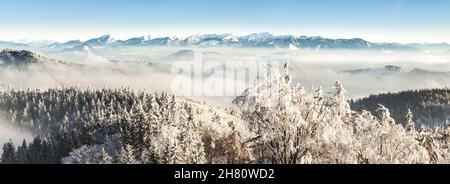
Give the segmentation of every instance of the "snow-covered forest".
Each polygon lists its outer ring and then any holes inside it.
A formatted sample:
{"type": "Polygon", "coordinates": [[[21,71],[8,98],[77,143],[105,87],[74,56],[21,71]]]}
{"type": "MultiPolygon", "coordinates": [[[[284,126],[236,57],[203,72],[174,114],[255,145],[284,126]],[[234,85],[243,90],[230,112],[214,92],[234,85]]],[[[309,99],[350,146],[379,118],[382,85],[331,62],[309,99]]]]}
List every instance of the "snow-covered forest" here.
{"type": "Polygon", "coordinates": [[[391,93],[375,95],[372,95],[366,98],[351,101],[351,106],[353,110],[368,110],[375,114],[379,103],[384,105],[390,109],[392,117],[398,122],[404,122],[404,114],[407,114],[410,109],[414,115],[414,120],[417,126],[420,126],[422,123],[431,126],[438,126],[450,123],[450,89],[447,88],[443,89],[433,89],[411,90],[405,91],[398,93],[391,93]]]}
{"type": "Polygon", "coordinates": [[[62,88],[53,88],[45,90],[29,89],[6,89],[0,92],[0,112],[2,118],[10,120],[11,126],[16,126],[34,133],[35,138],[18,146],[11,142],[4,144],[1,163],[23,163],[106,164],[174,164],[183,163],[194,164],[243,163],[247,164],[260,163],[289,164],[362,164],[399,163],[413,164],[432,163],[450,163],[450,127],[445,126],[431,127],[425,125],[415,126],[413,111],[407,109],[402,122],[395,121],[390,112],[383,104],[379,104],[375,113],[364,110],[357,112],[351,110],[343,84],[338,80],[332,88],[334,93],[324,94],[321,88],[309,93],[301,84],[294,83],[286,65],[285,71],[269,73],[253,87],[248,89],[234,100],[235,108],[222,109],[165,92],[149,92],[125,88],[116,89],[62,88]]]}
{"type": "MultiPolygon", "coordinates": [[[[286,170],[294,171],[294,177],[304,179],[298,173],[317,179],[322,171],[312,169],[276,167],[283,164],[310,164],[350,164],[450,164],[450,1],[441,0],[429,1],[383,0],[364,1],[350,0],[267,0],[263,2],[255,0],[169,0],[165,1],[49,0],[0,0],[0,169],[3,164],[54,164],[58,165],[107,164],[124,164],[171,167],[169,172],[157,167],[155,172],[146,169],[144,177],[153,179],[162,177],[172,183],[209,182],[269,181],[276,184],[275,179],[288,179],[286,170]],[[172,167],[177,164],[206,164],[220,167],[225,164],[224,171],[193,166],[172,167]],[[247,165],[249,169],[232,168],[234,164],[247,165]],[[256,167],[267,164],[272,168],[256,167]]],[[[358,165],[357,172],[336,169],[331,178],[351,178],[355,175],[362,176],[358,165]]],[[[93,166],[83,171],[97,177],[93,166]]],[[[36,172],[19,169],[20,176],[36,172]]],[[[140,178],[131,170],[128,178],[140,178]]],[[[396,171],[379,176],[399,175],[396,171]]],[[[111,169],[106,176],[116,176],[111,169]]],[[[80,173],[60,170],[64,173],[80,173]]],[[[60,177],[74,178],[64,174],[60,177]]],[[[4,167],[9,171],[14,167],[4,167]]]]}

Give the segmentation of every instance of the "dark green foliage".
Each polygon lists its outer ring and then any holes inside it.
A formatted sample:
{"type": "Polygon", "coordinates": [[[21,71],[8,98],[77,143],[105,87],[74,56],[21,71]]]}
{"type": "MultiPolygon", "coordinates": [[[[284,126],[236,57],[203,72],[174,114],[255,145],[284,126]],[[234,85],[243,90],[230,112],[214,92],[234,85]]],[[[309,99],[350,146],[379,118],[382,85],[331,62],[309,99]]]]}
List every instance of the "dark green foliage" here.
{"type": "Polygon", "coordinates": [[[378,104],[382,104],[390,110],[392,118],[398,123],[405,124],[405,117],[408,113],[408,109],[411,109],[414,116],[414,120],[416,124],[416,127],[420,127],[422,123],[432,127],[437,126],[450,121],[450,89],[432,89],[428,90],[411,90],[393,94],[391,93],[376,95],[372,95],[368,97],[351,102],[351,108],[356,111],[367,110],[376,115],[376,109],[378,108],[378,104]]]}

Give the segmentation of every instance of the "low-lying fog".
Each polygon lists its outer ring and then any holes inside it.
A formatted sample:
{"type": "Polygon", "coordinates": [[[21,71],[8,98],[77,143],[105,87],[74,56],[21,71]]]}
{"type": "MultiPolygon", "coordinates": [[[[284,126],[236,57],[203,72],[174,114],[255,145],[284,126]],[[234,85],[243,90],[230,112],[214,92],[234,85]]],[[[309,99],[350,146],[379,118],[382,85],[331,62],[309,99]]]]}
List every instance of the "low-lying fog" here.
{"type": "MultiPolygon", "coordinates": [[[[11,125],[11,123],[7,123],[9,122],[0,116],[0,143],[2,147],[0,148],[3,148],[3,144],[11,140],[16,146],[21,145],[24,139],[29,143],[32,139],[32,134],[26,131],[20,129],[11,125]]],[[[0,149],[0,156],[3,152],[3,149],[0,149]]]]}
{"type": "MultiPolygon", "coordinates": [[[[121,87],[125,86],[138,89],[157,90],[171,90],[180,68],[180,60],[185,61],[193,60],[195,54],[201,53],[204,61],[214,61],[226,63],[228,68],[241,67],[239,63],[245,63],[252,68],[252,63],[277,62],[281,65],[288,61],[290,65],[290,71],[295,81],[303,84],[306,89],[314,89],[320,86],[325,90],[330,90],[333,83],[337,80],[341,80],[347,89],[349,98],[356,98],[384,92],[394,92],[411,89],[450,87],[450,53],[445,53],[386,51],[340,50],[300,50],[274,49],[205,48],[147,47],[120,47],[118,48],[104,48],[88,49],[70,52],[59,52],[44,50],[38,50],[46,56],[82,65],[58,65],[30,66],[24,69],[0,68],[0,83],[3,87],[7,86],[25,88],[46,88],[58,86],[72,86],[100,88],[105,87],[121,87]],[[385,65],[393,65],[387,69],[385,65]]],[[[213,98],[195,97],[194,99],[207,101],[215,105],[229,105],[233,97],[217,97],[213,98]]],[[[211,73],[207,74],[203,80],[207,80],[211,73]]],[[[237,80],[243,81],[248,79],[244,77],[237,80]]],[[[216,68],[215,72],[223,72],[216,68]]]]}

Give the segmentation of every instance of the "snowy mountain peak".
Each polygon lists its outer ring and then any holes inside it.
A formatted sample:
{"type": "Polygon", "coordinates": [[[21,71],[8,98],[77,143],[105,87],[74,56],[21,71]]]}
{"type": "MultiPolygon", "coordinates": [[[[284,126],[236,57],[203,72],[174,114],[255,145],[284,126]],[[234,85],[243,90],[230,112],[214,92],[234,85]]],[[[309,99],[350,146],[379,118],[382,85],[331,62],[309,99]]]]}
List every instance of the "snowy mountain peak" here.
{"type": "Polygon", "coordinates": [[[112,36],[108,34],[106,35],[104,35],[99,38],[99,40],[106,42],[114,42],[115,41],[114,38],[110,37],[112,36]]]}
{"type": "Polygon", "coordinates": [[[239,36],[231,34],[228,34],[225,38],[224,36],[224,40],[227,40],[233,42],[238,42],[239,40],[239,36]]]}
{"type": "Polygon", "coordinates": [[[247,39],[252,40],[266,40],[271,38],[274,36],[270,33],[266,32],[261,32],[263,33],[256,33],[245,36],[247,39]]]}
{"type": "Polygon", "coordinates": [[[110,36],[112,35],[106,34],[108,35],[104,35],[98,38],[91,39],[83,43],[90,45],[95,46],[97,46],[106,45],[115,43],[117,41],[112,37],[110,36]]]}

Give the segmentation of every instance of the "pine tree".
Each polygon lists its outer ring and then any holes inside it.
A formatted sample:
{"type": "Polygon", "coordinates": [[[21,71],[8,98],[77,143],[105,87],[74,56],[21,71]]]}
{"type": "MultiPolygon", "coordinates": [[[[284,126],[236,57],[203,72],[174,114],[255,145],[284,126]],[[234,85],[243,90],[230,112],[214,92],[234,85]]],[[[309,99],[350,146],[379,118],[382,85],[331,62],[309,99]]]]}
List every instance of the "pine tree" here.
{"type": "Polygon", "coordinates": [[[414,118],[412,113],[410,109],[408,109],[408,113],[405,118],[405,130],[408,132],[415,132],[415,125],[413,119],[414,118]]]}
{"type": "Polygon", "coordinates": [[[379,107],[377,111],[379,112],[381,118],[381,122],[384,124],[389,125],[395,125],[395,123],[394,119],[391,118],[389,109],[387,109],[384,105],[380,104],[379,103],[379,107]]]}
{"type": "Polygon", "coordinates": [[[106,151],[104,147],[102,145],[101,151],[100,160],[99,164],[112,164],[113,162],[111,155],[110,157],[109,155],[106,151]]]}
{"type": "Polygon", "coordinates": [[[184,163],[183,161],[185,158],[185,154],[181,148],[181,145],[178,138],[180,134],[180,130],[176,127],[169,125],[162,125],[160,133],[154,134],[154,137],[150,143],[151,144],[150,148],[149,153],[154,155],[156,162],[162,164],[177,164],[184,163]]]}
{"type": "Polygon", "coordinates": [[[30,107],[29,102],[27,102],[25,108],[23,110],[22,116],[25,120],[26,119],[29,117],[30,111],[30,107]]]}
{"type": "Polygon", "coordinates": [[[28,146],[26,142],[26,140],[23,140],[22,146],[19,146],[17,150],[17,160],[18,164],[27,164],[29,163],[28,146]]]}
{"type": "Polygon", "coordinates": [[[64,116],[60,126],[61,126],[60,129],[61,127],[61,131],[67,131],[69,128],[70,123],[69,114],[66,112],[64,116]]]}
{"type": "Polygon", "coordinates": [[[132,146],[127,144],[124,148],[123,146],[119,156],[119,162],[122,164],[136,164],[136,160],[134,154],[134,152],[132,146]]]}
{"type": "Polygon", "coordinates": [[[184,108],[180,109],[180,117],[179,122],[175,125],[179,126],[180,131],[179,140],[180,145],[182,152],[182,158],[180,159],[180,163],[189,164],[199,164],[206,163],[206,161],[203,142],[200,134],[196,126],[197,120],[194,114],[194,110],[191,106],[185,105],[184,108]]]}
{"type": "MultiPolygon", "coordinates": [[[[38,136],[39,137],[35,137],[33,141],[29,146],[28,148],[30,157],[30,163],[33,164],[43,164],[44,162],[43,163],[42,152],[43,154],[42,142],[41,138],[38,136]]],[[[62,150],[57,150],[60,151],[62,150]]]]}
{"type": "Polygon", "coordinates": [[[430,163],[435,164],[437,164],[439,160],[439,157],[437,153],[436,152],[436,145],[434,139],[429,135],[423,135],[422,144],[428,152],[430,160],[430,163]]]}
{"type": "Polygon", "coordinates": [[[10,141],[4,144],[3,148],[3,152],[1,158],[1,163],[4,164],[16,164],[17,162],[15,152],[15,147],[11,140],[10,141]]]}
{"type": "Polygon", "coordinates": [[[343,121],[348,121],[351,117],[351,111],[349,103],[346,100],[346,99],[345,95],[346,91],[340,81],[337,81],[334,86],[335,90],[334,98],[333,100],[338,110],[337,110],[343,121]]]}
{"type": "Polygon", "coordinates": [[[142,144],[146,136],[145,134],[147,130],[148,132],[150,128],[150,126],[149,119],[143,108],[141,104],[137,104],[132,109],[133,113],[131,116],[131,122],[128,122],[129,128],[132,134],[131,141],[130,139],[130,143],[134,148],[135,150],[138,155],[145,149],[144,144],[142,144]]]}
{"type": "Polygon", "coordinates": [[[155,154],[153,153],[152,149],[155,149],[153,148],[147,148],[149,149],[145,149],[142,153],[141,156],[141,160],[143,164],[154,164],[159,162],[163,159],[161,158],[157,158],[155,154]]]}

